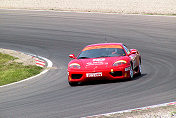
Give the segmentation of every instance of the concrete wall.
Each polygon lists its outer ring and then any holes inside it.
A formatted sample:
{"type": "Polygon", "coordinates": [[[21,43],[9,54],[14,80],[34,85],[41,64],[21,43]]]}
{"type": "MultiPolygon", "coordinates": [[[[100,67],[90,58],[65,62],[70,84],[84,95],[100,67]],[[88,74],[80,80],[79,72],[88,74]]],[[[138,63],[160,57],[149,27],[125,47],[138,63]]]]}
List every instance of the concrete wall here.
{"type": "Polygon", "coordinates": [[[0,8],[21,9],[47,9],[51,10],[56,9],[54,10],[77,11],[87,11],[98,12],[125,13],[138,13],[147,14],[145,13],[152,14],[176,14],[176,0],[0,0],[0,8]]]}

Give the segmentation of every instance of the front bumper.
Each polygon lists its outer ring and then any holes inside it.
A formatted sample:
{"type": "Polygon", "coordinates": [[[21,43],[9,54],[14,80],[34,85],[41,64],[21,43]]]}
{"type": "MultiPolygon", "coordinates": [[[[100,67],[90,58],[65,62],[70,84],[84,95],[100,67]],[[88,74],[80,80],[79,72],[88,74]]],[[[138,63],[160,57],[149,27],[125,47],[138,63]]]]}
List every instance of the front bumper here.
{"type": "Polygon", "coordinates": [[[68,70],[68,81],[71,82],[82,82],[96,80],[113,80],[122,79],[126,79],[130,77],[130,67],[128,66],[126,67],[117,67],[119,68],[115,67],[106,69],[102,69],[94,71],[90,71],[89,69],[89,71],[79,70],[68,70]],[[102,75],[97,77],[87,77],[86,74],[88,73],[102,73],[102,75]]]}

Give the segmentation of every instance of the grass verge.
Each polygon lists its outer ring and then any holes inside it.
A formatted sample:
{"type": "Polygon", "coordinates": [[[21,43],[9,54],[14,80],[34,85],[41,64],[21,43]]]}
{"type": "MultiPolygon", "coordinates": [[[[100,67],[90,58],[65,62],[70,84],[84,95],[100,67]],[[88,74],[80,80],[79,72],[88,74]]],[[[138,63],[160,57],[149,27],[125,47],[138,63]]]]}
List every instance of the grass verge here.
{"type": "Polygon", "coordinates": [[[22,80],[38,74],[42,71],[43,68],[41,67],[36,66],[32,65],[28,65],[26,66],[21,63],[14,62],[15,59],[18,59],[14,57],[9,55],[0,53],[0,86],[8,84],[22,80]]]}

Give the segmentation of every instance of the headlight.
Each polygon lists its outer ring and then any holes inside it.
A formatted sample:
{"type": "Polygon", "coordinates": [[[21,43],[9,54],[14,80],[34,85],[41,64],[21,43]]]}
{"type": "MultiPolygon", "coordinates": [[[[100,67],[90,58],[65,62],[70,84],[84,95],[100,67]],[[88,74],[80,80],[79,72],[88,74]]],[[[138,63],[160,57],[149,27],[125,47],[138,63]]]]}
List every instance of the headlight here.
{"type": "Polygon", "coordinates": [[[114,66],[120,66],[127,63],[125,60],[118,60],[120,61],[116,61],[113,65],[114,66]]]}
{"type": "Polygon", "coordinates": [[[70,68],[79,69],[81,68],[80,64],[76,63],[73,63],[69,65],[70,68]]]}

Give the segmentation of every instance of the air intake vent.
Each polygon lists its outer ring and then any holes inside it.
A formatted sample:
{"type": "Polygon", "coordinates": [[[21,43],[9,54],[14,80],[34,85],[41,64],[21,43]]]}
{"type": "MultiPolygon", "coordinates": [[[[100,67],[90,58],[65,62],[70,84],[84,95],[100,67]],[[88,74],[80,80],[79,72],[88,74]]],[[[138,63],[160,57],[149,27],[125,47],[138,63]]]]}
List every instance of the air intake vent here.
{"type": "Polygon", "coordinates": [[[122,71],[113,71],[115,72],[110,72],[110,74],[114,77],[118,76],[122,76],[122,71]]]}
{"type": "Polygon", "coordinates": [[[71,77],[73,79],[80,79],[82,76],[82,74],[72,74],[71,77]]]}

